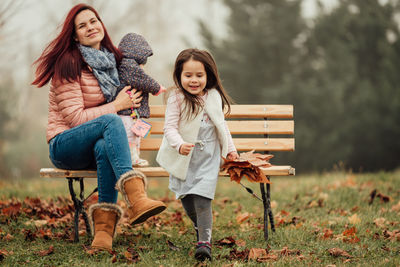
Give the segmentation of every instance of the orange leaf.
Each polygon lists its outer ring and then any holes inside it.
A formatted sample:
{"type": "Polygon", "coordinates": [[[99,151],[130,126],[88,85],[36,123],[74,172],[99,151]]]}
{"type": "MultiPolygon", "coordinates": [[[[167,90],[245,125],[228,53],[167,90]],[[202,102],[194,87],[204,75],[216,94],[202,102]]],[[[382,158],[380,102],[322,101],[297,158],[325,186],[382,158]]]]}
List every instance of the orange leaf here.
{"type": "Polygon", "coordinates": [[[261,167],[266,168],[272,166],[268,161],[274,155],[265,155],[257,153],[254,153],[254,149],[253,151],[241,153],[239,160],[228,160],[223,157],[224,163],[221,168],[229,174],[231,178],[231,181],[235,181],[238,183],[240,183],[242,177],[245,175],[250,182],[265,183],[271,184],[270,182],[260,168],[261,167]]]}
{"type": "Polygon", "coordinates": [[[237,215],[236,218],[236,220],[238,224],[242,223],[250,218],[250,214],[247,212],[245,212],[245,213],[237,215]]]}
{"type": "Polygon", "coordinates": [[[251,248],[249,254],[248,259],[251,260],[249,259],[257,260],[257,259],[262,257],[266,257],[268,253],[267,253],[266,249],[260,248],[251,248]]]}
{"type": "Polygon", "coordinates": [[[333,256],[336,257],[343,256],[341,257],[351,258],[352,256],[348,254],[349,253],[341,249],[337,248],[332,248],[327,251],[333,256]]]}
{"type": "Polygon", "coordinates": [[[42,256],[46,256],[53,253],[54,252],[54,248],[52,245],[46,250],[42,250],[36,253],[39,255],[42,256]]]}

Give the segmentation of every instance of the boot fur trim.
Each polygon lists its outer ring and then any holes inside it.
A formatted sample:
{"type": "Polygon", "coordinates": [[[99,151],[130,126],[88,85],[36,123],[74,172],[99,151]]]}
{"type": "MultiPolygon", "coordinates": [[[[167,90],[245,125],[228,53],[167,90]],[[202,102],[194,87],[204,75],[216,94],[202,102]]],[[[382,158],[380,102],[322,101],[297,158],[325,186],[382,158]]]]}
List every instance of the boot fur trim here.
{"type": "Polygon", "coordinates": [[[130,204],[127,194],[125,191],[125,189],[124,184],[128,181],[135,178],[139,178],[143,180],[145,191],[147,188],[147,179],[145,175],[141,172],[137,170],[131,170],[133,171],[129,171],[120,176],[120,179],[117,181],[116,186],[115,188],[119,191],[120,191],[123,196],[125,201],[128,205],[129,206],[130,204]]]}
{"type": "Polygon", "coordinates": [[[113,237],[117,236],[116,235],[116,226],[122,216],[123,212],[122,208],[119,205],[111,203],[101,202],[103,203],[97,203],[90,206],[88,211],[89,221],[90,226],[92,235],[94,235],[94,223],[93,214],[95,210],[100,209],[107,211],[111,211],[116,213],[117,215],[116,225],[115,225],[113,237]]]}

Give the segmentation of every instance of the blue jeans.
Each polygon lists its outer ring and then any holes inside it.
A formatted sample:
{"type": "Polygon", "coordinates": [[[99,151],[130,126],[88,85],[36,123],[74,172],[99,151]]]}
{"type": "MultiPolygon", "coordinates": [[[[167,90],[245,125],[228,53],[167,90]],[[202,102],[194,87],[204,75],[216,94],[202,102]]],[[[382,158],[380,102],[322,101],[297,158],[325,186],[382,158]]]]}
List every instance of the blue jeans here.
{"type": "Polygon", "coordinates": [[[115,187],[117,181],[122,174],[132,170],[132,165],[128,141],[124,126],[118,115],[114,114],[107,114],[65,131],[52,138],[49,144],[50,159],[57,168],[72,170],[87,169],[97,169],[99,202],[116,203],[118,193],[115,187]]]}

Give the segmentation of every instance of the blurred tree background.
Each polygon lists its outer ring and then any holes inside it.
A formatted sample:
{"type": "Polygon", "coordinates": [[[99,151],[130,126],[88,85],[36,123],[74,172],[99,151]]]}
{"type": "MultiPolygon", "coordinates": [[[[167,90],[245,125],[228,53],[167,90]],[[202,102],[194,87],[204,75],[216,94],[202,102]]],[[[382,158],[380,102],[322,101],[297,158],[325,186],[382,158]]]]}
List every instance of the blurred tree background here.
{"type": "Polygon", "coordinates": [[[296,152],[278,155],[280,159],[289,160],[300,172],[331,170],[337,163],[355,171],[367,171],[392,170],[400,165],[400,75],[398,75],[400,64],[400,43],[399,36],[400,8],[399,1],[357,0],[340,0],[336,7],[327,11],[320,2],[317,16],[312,21],[302,18],[300,0],[224,0],[231,11],[227,22],[229,29],[227,37],[220,37],[214,34],[211,27],[201,20],[199,24],[205,45],[215,56],[224,85],[237,103],[268,103],[293,104],[295,113],[296,152]]]}
{"type": "MultiPolygon", "coordinates": [[[[127,32],[138,32],[148,39],[155,53],[146,66],[148,72],[166,86],[172,85],[171,73],[174,61],[179,51],[189,46],[208,49],[215,56],[224,85],[236,102],[240,104],[294,104],[296,152],[277,155],[276,162],[289,162],[300,172],[330,171],[337,164],[356,171],[375,171],[396,169],[400,164],[400,76],[397,74],[400,66],[400,0],[199,0],[195,2],[183,0],[162,1],[122,0],[115,2],[104,0],[81,0],[96,7],[103,18],[115,43],[127,32]],[[317,9],[312,16],[304,16],[304,6],[306,2],[316,2],[317,9]],[[326,2],[336,3],[328,8],[326,2]],[[124,7],[117,12],[118,4],[124,7]]],[[[32,0],[2,0],[0,4],[0,49],[2,63],[0,67],[0,179],[11,179],[37,177],[40,166],[50,166],[45,138],[45,129],[47,122],[47,99],[48,87],[39,89],[30,86],[33,76],[33,68],[26,71],[57,32],[56,26],[61,22],[67,11],[77,0],[44,0],[39,2],[32,0]],[[20,11],[36,8],[40,9],[37,20],[42,21],[38,27],[27,34],[24,30],[31,24],[27,18],[11,21],[20,11]],[[53,8],[54,2],[64,8],[53,8]]]]}

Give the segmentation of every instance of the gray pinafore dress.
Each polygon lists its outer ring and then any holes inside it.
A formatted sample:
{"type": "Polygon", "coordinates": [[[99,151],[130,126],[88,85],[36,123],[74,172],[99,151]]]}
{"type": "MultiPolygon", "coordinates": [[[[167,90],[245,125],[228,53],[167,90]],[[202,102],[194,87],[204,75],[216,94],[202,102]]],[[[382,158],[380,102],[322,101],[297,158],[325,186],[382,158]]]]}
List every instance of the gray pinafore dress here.
{"type": "Polygon", "coordinates": [[[199,131],[197,140],[193,149],[192,156],[190,161],[186,179],[182,180],[171,175],[169,178],[169,189],[175,193],[177,199],[180,199],[189,194],[196,194],[210,199],[214,199],[215,191],[220,168],[221,154],[220,144],[217,136],[216,127],[206,113],[204,113],[199,131]]]}

